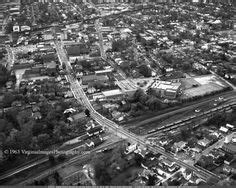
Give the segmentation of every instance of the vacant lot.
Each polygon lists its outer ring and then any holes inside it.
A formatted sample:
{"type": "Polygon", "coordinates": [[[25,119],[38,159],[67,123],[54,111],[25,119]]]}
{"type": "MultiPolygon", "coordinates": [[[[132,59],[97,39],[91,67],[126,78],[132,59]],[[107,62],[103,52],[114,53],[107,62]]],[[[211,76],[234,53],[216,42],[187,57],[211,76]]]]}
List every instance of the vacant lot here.
{"type": "Polygon", "coordinates": [[[185,79],[181,80],[184,90],[182,95],[181,98],[189,98],[198,96],[202,96],[214,92],[220,91],[227,87],[227,85],[213,75],[206,75],[208,76],[203,76],[192,78],[185,79]],[[195,86],[195,87],[192,86],[196,85],[195,86]]]}

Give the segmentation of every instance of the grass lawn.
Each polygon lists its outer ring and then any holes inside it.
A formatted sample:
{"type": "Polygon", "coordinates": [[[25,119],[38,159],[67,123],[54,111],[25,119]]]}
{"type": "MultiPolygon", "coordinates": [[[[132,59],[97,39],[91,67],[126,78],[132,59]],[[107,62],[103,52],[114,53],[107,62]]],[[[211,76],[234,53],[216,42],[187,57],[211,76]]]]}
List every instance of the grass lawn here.
{"type": "Polygon", "coordinates": [[[117,176],[112,180],[111,185],[129,185],[130,183],[131,182],[135,180],[138,174],[138,173],[142,172],[143,168],[137,167],[138,166],[134,166],[130,167],[123,172],[117,176]]]}

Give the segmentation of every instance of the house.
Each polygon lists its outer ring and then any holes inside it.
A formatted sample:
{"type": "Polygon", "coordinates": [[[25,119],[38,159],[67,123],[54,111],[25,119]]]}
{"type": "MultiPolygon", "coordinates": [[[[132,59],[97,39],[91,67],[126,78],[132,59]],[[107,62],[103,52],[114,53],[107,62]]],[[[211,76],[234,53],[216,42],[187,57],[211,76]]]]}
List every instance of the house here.
{"type": "Polygon", "coordinates": [[[161,163],[160,164],[161,167],[167,167],[168,169],[167,168],[168,172],[173,172],[177,169],[178,169],[179,166],[174,163],[176,162],[171,161],[168,159],[163,159],[161,163]]]}
{"type": "Polygon", "coordinates": [[[214,159],[218,159],[220,156],[224,156],[223,153],[219,152],[218,152],[215,150],[212,151],[207,155],[210,156],[214,159]]]}
{"type": "Polygon", "coordinates": [[[223,170],[223,172],[227,175],[231,173],[232,169],[230,166],[226,165],[224,165],[223,170]]]}
{"type": "Polygon", "coordinates": [[[13,86],[13,82],[12,81],[8,81],[7,83],[6,81],[6,87],[7,89],[11,89],[13,86]]]}
{"type": "Polygon", "coordinates": [[[137,144],[132,144],[130,145],[126,148],[125,153],[127,155],[133,152],[137,149],[137,144]]]}
{"type": "Polygon", "coordinates": [[[175,163],[176,162],[171,161],[168,159],[163,159],[161,164],[163,165],[163,164],[168,167],[172,167],[175,163]]]}
{"type": "Polygon", "coordinates": [[[102,127],[103,126],[97,126],[93,128],[92,128],[87,131],[87,134],[88,136],[92,136],[97,135],[105,131],[104,130],[102,127]]]}
{"type": "Polygon", "coordinates": [[[66,91],[64,94],[64,98],[73,98],[73,94],[72,91],[66,91]]]}
{"type": "Polygon", "coordinates": [[[42,116],[40,112],[34,112],[36,113],[32,113],[32,117],[36,120],[38,120],[42,119],[42,116]]]}
{"type": "Polygon", "coordinates": [[[169,142],[169,140],[160,140],[159,142],[161,146],[164,146],[168,144],[169,142]]]}
{"type": "Polygon", "coordinates": [[[210,140],[209,140],[205,138],[203,139],[198,141],[198,145],[202,146],[203,147],[208,147],[210,143],[210,140]]]}
{"type": "Polygon", "coordinates": [[[226,124],[226,128],[232,130],[234,130],[234,125],[228,124],[226,124]]]}
{"type": "Polygon", "coordinates": [[[74,122],[74,119],[72,117],[68,117],[67,120],[67,122],[72,123],[74,122]]]}
{"type": "Polygon", "coordinates": [[[63,113],[65,114],[68,113],[72,113],[71,114],[76,112],[77,111],[73,108],[68,108],[70,109],[66,109],[63,113]]]}
{"type": "Polygon", "coordinates": [[[22,102],[20,101],[13,101],[11,105],[13,107],[21,107],[22,106],[22,102]]]}
{"type": "Polygon", "coordinates": [[[89,87],[87,90],[88,93],[91,94],[96,92],[96,89],[93,87],[89,87]]]}
{"type": "Polygon", "coordinates": [[[120,118],[122,116],[121,112],[115,110],[113,111],[112,112],[112,117],[116,119],[120,118]]]}
{"type": "Polygon", "coordinates": [[[228,132],[228,128],[221,126],[219,130],[223,133],[227,133],[228,132]]]}
{"type": "Polygon", "coordinates": [[[198,153],[199,153],[203,150],[197,147],[193,147],[195,148],[189,148],[190,153],[191,152],[194,152],[195,154],[198,153]]]}
{"type": "Polygon", "coordinates": [[[213,131],[215,132],[213,132],[208,135],[212,136],[216,136],[214,137],[218,138],[220,137],[220,133],[213,131]]]}
{"type": "Polygon", "coordinates": [[[85,126],[86,126],[86,130],[90,130],[90,129],[95,127],[96,126],[93,120],[89,121],[85,126]]]}
{"type": "Polygon", "coordinates": [[[188,180],[190,184],[197,185],[201,183],[202,182],[206,182],[204,180],[195,175],[192,175],[190,179],[188,180]]]}
{"type": "Polygon", "coordinates": [[[36,105],[32,105],[32,112],[36,112],[40,111],[40,107],[36,105]]]}
{"type": "Polygon", "coordinates": [[[182,150],[184,150],[182,149],[186,146],[187,142],[181,141],[179,142],[174,143],[174,146],[172,147],[173,151],[178,152],[182,150]]]}
{"type": "Polygon", "coordinates": [[[103,142],[103,139],[99,137],[96,137],[96,138],[85,141],[87,142],[85,143],[87,147],[92,148],[90,147],[95,147],[99,145],[103,142]]]}

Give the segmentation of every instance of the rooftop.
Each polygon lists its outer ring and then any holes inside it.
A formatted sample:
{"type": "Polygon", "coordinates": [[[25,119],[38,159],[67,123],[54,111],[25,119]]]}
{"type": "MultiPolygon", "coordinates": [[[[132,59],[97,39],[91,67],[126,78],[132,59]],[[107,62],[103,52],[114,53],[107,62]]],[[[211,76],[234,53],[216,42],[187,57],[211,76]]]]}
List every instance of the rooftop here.
{"type": "Polygon", "coordinates": [[[102,94],[106,97],[118,95],[122,95],[123,93],[122,94],[121,90],[117,89],[113,90],[111,90],[102,92],[102,94]]]}
{"type": "Polygon", "coordinates": [[[178,90],[181,85],[181,83],[177,82],[179,83],[175,83],[167,81],[155,81],[151,86],[151,88],[160,89],[171,91],[172,90],[176,90],[174,91],[178,90]]]}

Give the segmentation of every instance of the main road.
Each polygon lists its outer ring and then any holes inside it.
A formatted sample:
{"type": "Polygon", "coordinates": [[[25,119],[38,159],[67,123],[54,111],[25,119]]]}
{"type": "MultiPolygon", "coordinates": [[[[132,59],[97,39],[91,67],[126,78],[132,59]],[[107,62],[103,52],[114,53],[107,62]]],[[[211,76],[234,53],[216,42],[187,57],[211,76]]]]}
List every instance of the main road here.
{"type": "Polygon", "coordinates": [[[155,147],[150,145],[146,143],[146,140],[126,130],[122,127],[121,127],[114,122],[108,119],[97,112],[94,109],[86,95],[83,90],[79,82],[73,75],[75,75],[75,74],[71,65],[64,50],[63,46],[60,42],[56,41],[55,44],[60,63],[66,65],[66,69],[69,74],[68,74],[67,78],[71,85],[71,88],[74,94],[74,97],[79,100],[82,100],[84,105],[90,112],[91,117],[99,123],[99,124],[108,128],[112,131],[114,131],[117,135],[134,143],[137,143],[145,147],[155,153],[159,153],[175,162],[177,164],[193,171],[198,174],[202,179],[207,180],[212,177],[218,180],[220,180],[220,178],[216,175],[204,169],[200,169],[196,167],[183,162],[183,161],[176,159],[175,159],[174,155],[166,152],[162,147],[156,146],[155,147]]]}

